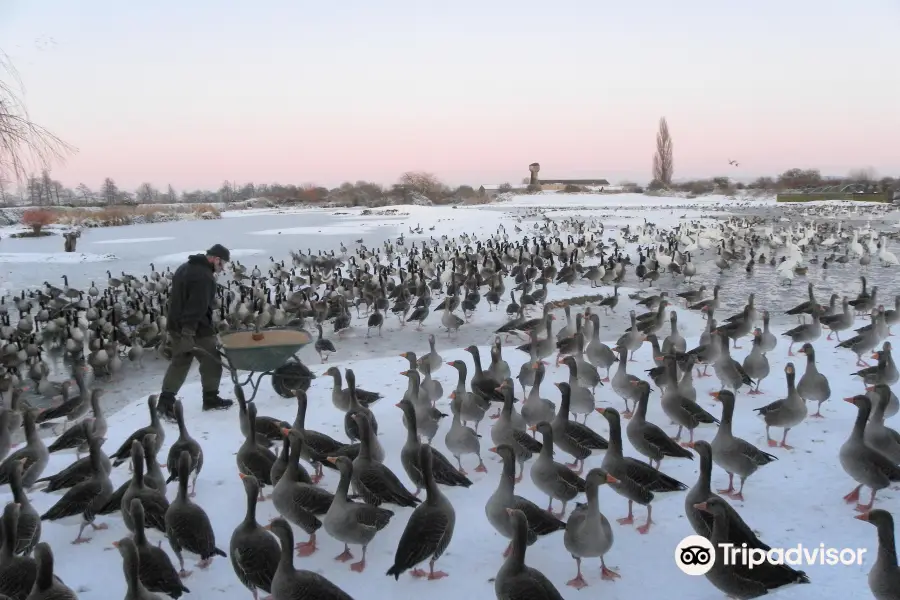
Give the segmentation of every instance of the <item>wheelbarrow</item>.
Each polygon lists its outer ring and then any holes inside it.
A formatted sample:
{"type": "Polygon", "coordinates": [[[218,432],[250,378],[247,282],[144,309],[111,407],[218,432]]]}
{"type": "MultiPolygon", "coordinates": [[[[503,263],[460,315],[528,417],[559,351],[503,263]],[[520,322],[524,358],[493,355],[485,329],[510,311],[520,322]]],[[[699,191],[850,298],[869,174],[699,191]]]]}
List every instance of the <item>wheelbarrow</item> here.
{"type": "MultiPolygon", "coordinates": [[[[312,336],[305,330],[293,328],[272,328],[259,331],[242,331],[220,335],[219,356],[214,356],[228,372],[235,387],[236,393],[242,393],[245,386],[250,385],[252,393],[247,401],[252,402],[257,394],[263,377],[267,375],[271,376],[273,390],[283,397],[290,397],[295,389],[308,389],[311,378],[315,377],[295,356],[297,352],[312,341],[312,336]],[[242,380],[238,372],[249,372],[242,380]]],[[[198,347],[194,350],[206,351],[198,347]]]]}

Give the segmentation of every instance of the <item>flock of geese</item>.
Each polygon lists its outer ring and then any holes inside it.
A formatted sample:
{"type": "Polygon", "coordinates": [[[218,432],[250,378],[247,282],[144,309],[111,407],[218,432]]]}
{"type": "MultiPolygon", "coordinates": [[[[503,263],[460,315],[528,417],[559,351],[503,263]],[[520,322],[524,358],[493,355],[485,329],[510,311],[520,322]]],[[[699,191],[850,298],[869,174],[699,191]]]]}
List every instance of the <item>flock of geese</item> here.
{"type": "MultiPolygon", "coordinates": [[[[73,545],[90,541],[84,531],[105,529],[98,517],[119,514],[129,533],[115,544],[122,558],[127,600],[179,597],[190,592],[184,553],[198,557],[201,570],[222,556],[255,599],[263,592],[278,600],[351,598],[336,582],[294,563],[316,552],[322,532],[345,546],[338,558],[357,574],[366,571],[368,548],[393,519],[406,519],[387,576],[438,580],[447,576],[437,564],[452,542],[458,515],[446,489],[476,486],[463,465],[486,474],[485,453],[497,454],[503,466],[484,509],[486,522],[509,543],[493,582],[498,600],[540,600],[564,597],[543,572],[526,564],[526,549],[533,544],[560,544],[574,560],[573,589],[591,585],[581,562],[598,561],[601,580],[622,576],[604,560],[614,550],[614,528],[599,508],[599,488],[607,486],[628,505],[619,525],[635,524],[634,504],[646,510],[638,534],[652,531],[654,499],[684,492],[684,511],[694,532],[715,543],[769,550],[731,501],[744,501],[744,487],[761,468],[778,469],[776,452],[791,451],[787,436],[832,400],[829,378],[854,376],[866,385],[865,392],[845,399],[859,415],[839,452],[839,465],[856,486],[845,498],[878,530],[879,556],[869,575],[869,588],[878,600],[900,599],[900,585],[891,512],[875,507],[877,493],[900,481],[900,434],[884,422],[900,409],[892,387],[900,378],[888,337],[900,318],[900,295],[888,310],[864,276],[857,297],[820,299],[810,284],[808,300],[785,312],[801,322],[776,336],[752,293],[740,313],[720,317],[724,290],[690,286],[701,255],[720,270],[737,261],[799,277],[818,255],[892,266],[888,235],[830,220],[782,225],[756,217],[727,217],[711,224],[687,219],[668,229],[651,223],[625,226],[606,239],[599,221],[543,218],[529,230],[522,220],[487,237],[465,234],[408,245],[321,254],[292,253],[290,264],[272,259],[267,272],[235,263],[229,280],[219,290],[215,319],[218,330],[313,325],[319,332],[316,348],[324,362],[356,317],[380,335],[386,314],[451,332],[472,323],[483,298],[491,310],[505,310],[510,320],[497,329],[486,366],[476,345],[464,348],[470,360],[443,360],[432,333],[426,353],[405,352],[407,388],[393,416],[406,428],[406,438],[378,440],[384,392],[358,389],[353,368],[330,367],[321,375],[333,378],[332,405],[343,414],[344,440],[306,426],[308,409],[329,411],[325,404],[308,402],[310,370],[299,362],[295,367],[308,384],[288,390],[297,403],[293,420],[263,414],[236,389],[242,444],[232,449],[246,494],[246,512],[226,545],[217,540],[208,514],[194,499],[205,451],[192,433],[180,400],[176,405],[178,435],[159,464],[168,433],[148,398],[148,424],[128,434],[108,427],[96,378],[117,373],[128,360],[139,364],[146,349],[164,349],[166,298],[171,271],[108,278],[108,287],[83,290],[46,284],[0,304],[0,358],[4,366],[0,420],[0,485],[9,485],[11,497],[0,519],[0,598],[43,600],[77,598],[76,592],[54,575],[54,553],[41,536],[47,524],[70,518],[81,522],[73,545]],[[629,327],[612,345],[600,340],[600,318],[619,305],[618,289],[628,280],[652,285],[663,273],[685,280],[678,294],[634,294],[629,327]],[[793,356],[795,344],[806,360],[801,374],[792,361],[784,365],[785,398],[748,411],[738,393],[756,395],[770,374],[769,357],[777,349],[793,356]],[[819,371],[815,356],[834,335],[834,345],[856,359],[858,371],[843,376],[819,371]],[[547,298],[579,283],[592,288],[611,285],[614,293],[572,314],[576,302],[547,298]],[[705,328],[693,348],[679,330],[676,302],[705,317],[705,328]],[[761,418],[771,453],[732,433],[734,421],[761,418]],[[714,376],[720,384],[710,395],[723,407],[717,417],[700,404],[694,379],[714,376]],[[664,472],[663,464],[698,458],[699,474],[692,486],[664,472]],[[546,397],[548,369],[563,365],[569,373],[552,400],[546,397]],[[57,473],[45,473],[51,453],[75,450],[75,461],[57,473]],[[640,374],[628,372],[637,351],[650,346],[654,366],[640,374]],[[23,389],[54,399],[52,407],[36,411],[23,400],[23,389]],[[40,486],[57,500],[41,513],[28,497],[40,486]],[[260,501],[270,501],[279,516],[263,527],[255,516],[260,501]],[[63,423],[63,431],[48,446],[37,430],[42,423],[63,423]],[[448,395],[434,373],[448,366],[458,382],[448,395]],[[61,361],[70,368],[71,380],[50,381],[51,365],[61,361]],[[503,336],[522,338],[511,364],[504,357],[503,336]],[[117,489],[110,479],[115,469],[127,463],[131,476],[117,489]],[[515,493],[526,472],[538,495],[530,498],[515,493]],[[713,491],[714,467],[728,474],[728,488],[713,491]],[[176,560],[147,536],[153,529],[163,536],[176,560]],[[747,337],[753,344],[741,361],[731,355],[747,337]],[[102,449],[108,436],[122,441],[113,454],[102,449]],[[410,487],[387,465],[398,459],[410,487]],[[14,450],[12,434],[22,429],[26,443],[14,450]],[[566,325],[554,330],[557,308],[563,308],[566,325]],[[330,490],[321,485],[327,471],[336,482],[330,490]],[[715,427],[709,442],[694,436],[715,427]],[[672,424],[652,422],[659,411],[672,424]],[[295,528],[309,537],[295,544],[295,528]],[[168,483],[178,486],[170,501],[168,483]],[[863,362],[874,351],[875,365],[863,362]],[[858,327],[859,314],[871,322],[858,327]]],[[[754,598],[791,584],[810,583],[807,574],[784,564],[747,568],[717,561],[705,578],[730,598],[754,598]]],[[[474,515],[464,514],[460,526],[483,527],[474,515]]]]}

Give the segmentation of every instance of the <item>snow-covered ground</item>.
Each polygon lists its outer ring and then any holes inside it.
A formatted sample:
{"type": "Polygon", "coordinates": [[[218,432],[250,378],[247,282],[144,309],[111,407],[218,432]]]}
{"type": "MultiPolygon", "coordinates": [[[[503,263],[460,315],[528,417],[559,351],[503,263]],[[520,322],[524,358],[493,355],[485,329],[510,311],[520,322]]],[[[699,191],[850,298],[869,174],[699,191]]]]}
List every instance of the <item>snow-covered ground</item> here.
{"type": "MultiPolygon", "coordinates": [[[[815,342],[819,370],[829,376],[833,395],[823,408],[824,420],[808,419],[790,432],[791,450],[766,448],[765,426],[752,410],[786,395],[784,368],[789,359],[803,372],[804,357],[789,358],[784,337],[769,355],[771,375],[761,384],[762,396],[739,395],[733,433],[779,457],[748,479],[744,501],[734,505],[744,518],[772,547],[819,546],[868,549],[864,566],[803,566],[813,583],[776,591],[779,598],[868,597],[866,575],[874,560],[877,540],[873,526],[853,519],[856,513],[840,498],[856,485],[841,469],[837,455],[855,420],[855,408],[840,399],[863,391],[862,381],[848,375],[855,370],[852,352],[837,349],[824,336],[815,342]]],[[[492,579],[501,565],[506,540],[495,533],[484,515],[484,504],[497,485],[501,465],[490,451],[489,419],[481,424],[481,449],[489,473],[474,473],[474,457],[462,459],[474,484],[471,488],[442,488],[456,509],[457,521],[453,539],[437,566],[451,575],[440,581],[418,581],[405,574],[397,581],[386,575],[411,509],[396,509],[394,518],[370,545],[366,572],[359,574],[333,559],[344,548],[320,529],[318,552],[309,558],[295,558],[295,566],[320,572],[357,599],[426,597],[435,600],[494,598],[492,579]]],[[[689,577],[677,569],[673,555],[679,541],[693,532],[684,515],[684,492],[661,494],[654,503],[654,526],[646,536],[614,521],[627,513],[627,502],[606,485],[600,489],[600,509],[613,523],[615,542],[605,562],[623,576],[616,582],[601,581],[597,560],[584,560],[583,571],[590,586],[580,592],[564,584],[575,575],[575,562],[564,549],[562,532],[541,539],[527,550],[526,563],[543,571],[567,599],[593,597],[624,600],[660,597],[662,589],[674,597],[701,600],[724,597],[702,577],[689,577]]],[[[530,235],[542,212],[553,218],[601,219],[611,236],[621,227],[650,221],[666,228],[681,220],[718,216],[737,204],[722,197],[697,199],[588,195],[540,194],[485,207],[395,207],[408,215],[396,220],[409,243],[467,233],[474,243],[503,227],[512,239],[514,225],[530,235]],[[422,235],[407,231],[422,226],[422,235]]],[[[489,312],[483,305],[458,335],[440,334],[439,317],[432,315],[421,334],[389,318],[382,337],[365,338],[365,320],[354,320],[354,333],[337,344],[334,366],[353,369],[360,387],[385,395],[374,407],[388,466],[409,486],[398,455],[406,436],[396,404],[406,388],[406,360],[398,356],[403,351],[428,352],[426,333],[438,335],[437,349],[445,361],[462,359],[473,372],[471,356],[460,348],[473,343],[479,346],[486,367],[494,330],[505,321],[504,301],[499,312],[489,312]]],[[[210,414],[201,412],[199,379],[195,370],[182,390],[188,431],[203,445],[205,460],[194,500],[209,513],[219,547],[227,551],[231,532],[244,516],[245,500],[234,457],[242,441],[236,409],[210,414]]],[[[72,547],[78,522],[44,523],[43,538],[54,548],[56,572],[85,600],[104,600],[125,595],[120,558],[110,545],[128,533],[118,515],[102,519],[110,529],[91,533],[92,543],[72,547]]],[[[108,384],[107,405],[125,406],[110,416],[105,450],[110,454],[136,429],[147,424],[146,396],[158,392],[163,361],[148,359],[144,373],[128,365],[121,380],[108,384]]],[[[196,598],[248,599],[250,595],[234,575],[228,559],[216,558],[209,570],[195,569],[186,583],[196,598]]],[[[343,415],[331,405],[331,379],[319,376],[310,387],[307,426],[344,440],[343,415]]],[[[601,315],[601,338],[611,346],[627,326],[628,309],[637,308],[624,289],[615,315],[601,315]]],[[[296,403],[276,396],[265,382],[256,401],[260,414],[293,421],[296,403]]],[[[363,224],[359,211],[341,209],[351,226],[335,222],[333,248],[342,240],[349,248],[363,224]]],[[[665,459],[663,471],[690,486],[696,481],[699,461],[665,459]]],[[[691,348],[696,345],[704,321],[678,305],[679,325],[691,348]]],[[[549,287],[548,301],[612,291],[580,282],[568,290],[558,285],[549,287]]],[[[559,391],[551,384],[568,379],[568,371],[549,360],[542,396],[559,403],[559,391]]],[[[719,388],[717,379],[695,379],[700,404],[718,417],[722,409],[707,394],[719,388]]],[[[774,295],[757,295],[757,308],[781,310],[806,292],[802,284],[785,299],[774,295]]],[[[449,414],[449,393],[456,385],[456,371],[445,365],[434,375],[446,392],[437,407],[449,414]]],[[[530,462],[516,492],[543,507],[548,499],[529,480],[530,462]]],[[[655,365],[646,343],[627,370],[642,377],[655,365]]],[[[675,429],[659,408],[659,392],[653,393],[647,418],[674,435],[675,429]]],[[[515,377],[527,355],[506,344],[503,355],[515,377]]],[[[597,406],[623,407],[609,384],[597,392],[597,406]]],[[[28,498],[41,513],[60,497],[32,490],[28,498]]],[[[186,252],[166,254],[166,241],[154,238],[160,263],[178,263],[186,252]]],[[[75,459],[71,453],[54,454],[44,474],[53,474],[75,459]]],[[[894,511],[900,498],[894,490],[879,492],[876,506],[894,511]]],[[[320,376],[325,370],[309,346],[299,356],[320,376]]],[[[604,418],[594,413],[586,423],[604,436],[610,435],[604,418]]],[[[258,506],[258,521],[265,523],[277,514],[269,501],[258,506]]],[[[174,426],[166,425],[167,440],[159,456],[162,463],[178,432],[174,426]]],[[[249,250],[238,260],[250,263],[252,250],[266,265],[269,249],[249,250]]],[[[444,422],[433,443],[448,456],[443,439],[450,423],[444,422]]],[[[727,487],[727,475],[715,466],[712,486],[727,487]]],[[[112,472],[115,487],[129,478],[126,466],[112,472]]],[[[321,485],[333,492],[338,476],[328,470],[321,485]]],[[[697,430],[697,439],[711,440],[716,429],[708,426],[697,430]]],[[[858,284],[833,273],[829,286],[858,284]]],[[[741,361],[751,347],[748,339],[732,356],[741,361]]],[[[277,233],[254,231],[259,246],[277,233]]],[[[749,288],[737,286],[734,299],[740,306],[749,288]]],[[[600,465],[602,453],[587,460],[587,468],[600,465]]],[[[643,523],[644,508],[635,507],[636,523],[643,523]]],[[[118,234],[105,243],[124,243],[125,236],[118,234]]],[[[625,438],[625,455],[638,456],[625,438]]],[[[893,285],[881,291],[889,299],[897,290],[893,285]]],[[[163,540],[157,531],[149,531],[152,542],[163,540]]],[[[2,489],[2,501],[11,499],[7,488],[2,489]]],[[[557,451],[559,463],[572,458],[557,451]]],[[[296,528],[297,542],[306,540],[296,528]]]]}

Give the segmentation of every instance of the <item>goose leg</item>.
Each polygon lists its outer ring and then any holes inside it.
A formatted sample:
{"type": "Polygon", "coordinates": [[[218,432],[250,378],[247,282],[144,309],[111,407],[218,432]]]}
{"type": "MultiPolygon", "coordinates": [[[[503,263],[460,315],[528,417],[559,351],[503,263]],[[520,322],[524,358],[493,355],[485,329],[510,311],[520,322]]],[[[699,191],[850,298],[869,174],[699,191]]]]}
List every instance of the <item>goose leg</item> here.
{"type": "MultiPolygon", "coordinates": [[[[486,473],[488,472],[486,466],[485,466],[481,457],[479,453],[478,457],[479,461],[479,465],[476,467],[475,471],[478,472],[486,473]]],[[[464,470],[462,474],[465,474],[464,470]]]]}
{"type": "Polygon", "coordinates": [[[793,447],[787,444],[786,441],[787,436],[789,431],[790,431],[790,428],[784,428],[783,438],[780,444],[781,447],[792,451],[793,447]]]}
{"type": "Polygon", "coordinates": [[[362,573],[365,569],[366,563],[366,556],[367,546],[363,544],[362,549],[362,557],[360,561],[351,564],[351,571],[362,573]]]}
{"type": "Polygon", "coordinates": [[[637,531],[641,534],[647,534],[649,531],[651,526],[654,522],[652,520],[652,505],[648,504],[647,507],[647,519],[645,523],[637,528],[637,531]]]}
{"type": "Polygon", "coordinates": [[[824,418],[824,415],[821,414],[821,408],[823,401],[819,401],[818,404],[817,411],[811,415],[810,416],[814,418],[824,418]]]}
{"type": "Polygon", "coordinates": [[[577,568],[577,572],[576,577],[568,581],[567,585],[575,588],[580,590],[588,586],[581,572],[581,558],[575,557],[577,568]]]}
{"type": "Polygon", "coordinates": [[[628,507],[629,511],[627,516],[622,518],[617,519],[617,523],[624,525],[629,524],[633,524],[634,520],[633,513],[633,501],[629,500],[628,503],[628,507]]]}
{"type": "Polygon", "coordinates": [[[741,477],[740,488],[735,492],[731,494],[731,498],[739,501],[743,501],[744,499],[742,492],[745,482],[745,478],[741,477]]]}
{"type": "Polygon", "coordinates": [[[297,543],[295,547],[296,552],[297,556],[304,557],[309,556],[314,553],[317,549],[316,542],[316,534],[312,532],[308,541],[306,542],[297,543]]]}
{"type": "Polygon", "coordinates": [[[717,490],[718,493],[723,494],[730,495],[734,492],[733,481],[733,477],[734,477],[733,473],[729,473],[729,485],[727,489],[721,489],[717,490]]]}
{"type": "Polygon", "coordinates": [[[770,435],[770,426],[766,425],[767,442],[769,447],[774,447],[778,445],[777,441],[773,440],[770,435]]]}
{"type": "Polygon", "coordinates": [[[335,560],[341,562],[346,562],[354,558],[347,544],[345,544],[345,548],[343,552],[339,555],[335,557],[335,560]]]}
{"type": "Polygon", "coordinates": [[[870,511],[873,507],[875,500],[876,491],[873,487],[872,489],[870,501],[867,505],[863,505],[858,503],[855,508],[856,511],[864,513],[870,511]]]}

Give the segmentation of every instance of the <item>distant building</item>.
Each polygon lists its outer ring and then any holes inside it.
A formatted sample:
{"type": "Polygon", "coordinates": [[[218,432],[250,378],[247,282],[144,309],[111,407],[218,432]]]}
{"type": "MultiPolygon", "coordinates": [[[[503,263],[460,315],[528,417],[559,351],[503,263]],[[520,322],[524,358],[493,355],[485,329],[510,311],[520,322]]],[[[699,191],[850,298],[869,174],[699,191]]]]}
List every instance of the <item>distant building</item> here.
{"type": "Polygon", "coordinates": [[[500,189],[502,186],[502,184],[483,184],[478,189],[478,193],[481,195],[494,196],[500,193],[500,189]]]}
{"type": "Polygon", "coordinates": [[[568,185],[572,185],[582,187],[606,187],[610,185],[608,180],[604,179],[541,179],[540,184],[543,190],[562,190],[568,185]]]}

